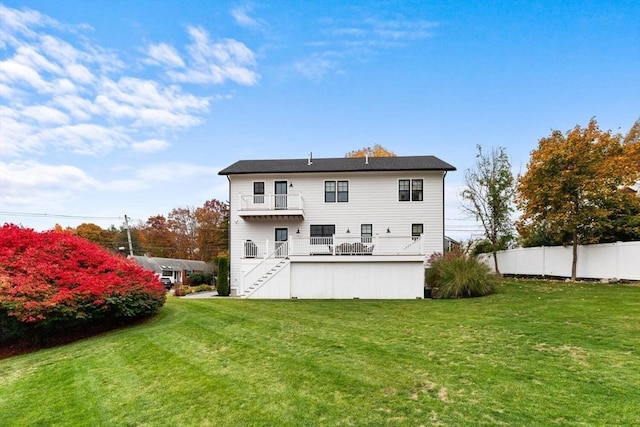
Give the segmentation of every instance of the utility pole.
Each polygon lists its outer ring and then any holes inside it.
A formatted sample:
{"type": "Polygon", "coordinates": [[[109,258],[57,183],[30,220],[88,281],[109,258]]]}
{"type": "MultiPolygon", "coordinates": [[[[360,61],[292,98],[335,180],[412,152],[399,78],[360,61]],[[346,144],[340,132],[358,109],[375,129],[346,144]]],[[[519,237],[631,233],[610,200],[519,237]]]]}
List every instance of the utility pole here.
{"type": "Polygon", "coordinates": [[[125,221],[125,225],[127,232],[128,242],[129,248],[129,252],[130,256],[133,256],[133,252],[131,235],[129,226],[128,219],[127,215],[125,213],[124,217],[125,221]]]}

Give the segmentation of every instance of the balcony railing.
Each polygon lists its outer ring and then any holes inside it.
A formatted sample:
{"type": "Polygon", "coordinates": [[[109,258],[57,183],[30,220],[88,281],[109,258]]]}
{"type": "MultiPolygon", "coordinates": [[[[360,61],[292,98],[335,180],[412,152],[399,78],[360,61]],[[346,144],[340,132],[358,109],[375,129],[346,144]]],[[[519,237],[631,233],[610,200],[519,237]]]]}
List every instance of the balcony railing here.
{"type": "Polygon", "coordinates": [[[282,194],[249,194],[240,194],[240,200],[239,211],[270,211],[303,210],[302,194],[298,193],[282,194]]]}
{"type": "Polygon", "coordinates": [[[331,237],[291,237],[288,242],[258,241],[246,240],[243,246],[243,258],[264,258],[275,251],[277,257],[326,255],[335,256],[367,256],[402,255],[425,255],[422,235],[418,237],[406,236],[376,236],[370,237],[348,236],[339,236],[335,235],[331,237]]]}

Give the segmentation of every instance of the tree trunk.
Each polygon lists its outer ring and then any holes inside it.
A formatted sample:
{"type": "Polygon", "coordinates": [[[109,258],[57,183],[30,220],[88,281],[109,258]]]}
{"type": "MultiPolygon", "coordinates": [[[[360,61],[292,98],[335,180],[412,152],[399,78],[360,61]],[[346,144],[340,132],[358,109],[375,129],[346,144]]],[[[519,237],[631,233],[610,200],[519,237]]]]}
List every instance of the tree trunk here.
{"type": "Polygon", "coordinates": [[[573,235],[572,256],[571,281],[575,281],[576,280],[577,264],[577,256],[578,240],[577,231],[574,231],[573,235]]]}
{"type": "Polygon", "coordinates": [[[497,252],[495,249],[495,244],[494,247],[492,254],[493,254],[495,271],[497,277],[502,277],[502,275],[498,267],[497,252]]]}

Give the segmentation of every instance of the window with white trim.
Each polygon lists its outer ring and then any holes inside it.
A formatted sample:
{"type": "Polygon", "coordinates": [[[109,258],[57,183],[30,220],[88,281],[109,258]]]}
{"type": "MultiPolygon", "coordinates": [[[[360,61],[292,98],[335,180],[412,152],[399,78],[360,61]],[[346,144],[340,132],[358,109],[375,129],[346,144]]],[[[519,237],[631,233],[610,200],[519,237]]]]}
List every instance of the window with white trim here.
{"type": "Polygon", "coordinates": [[[371,243],[373,234],[372,225],[373,224],[361,224],[361,242],[364,243],[371,243]]]}
{"type": "Polygon", "coordinates": [[[349,186],[348,181],[325,181],[324,186],[325,193],[324,198],[325,203],[341,202],[349,202],[349,186]]]}
{"type": "Polygon", "coordinates": [[[398,182],[398,201],[423,201],[423,179],[399,179],[398,182]]]}
{"type": "Polygon", "coordinates": [[[412,237],[414,240],[420,237],[423,233],[424,228],[423,224],[412,224],[411,229],[411,233],[412,237]]]}
{"type": "Polygon", "coordinates": [[[421,179],[413,179],[412,182],[412,201],[423,201],[423,180],[421,179]]]}
{"type": "Polygon", "coordinates": [[[254,203],[259,204],[265,203],[264,202],[265,186],[265,182],[254,182],[253,185],[253,195],[254,203]]]}

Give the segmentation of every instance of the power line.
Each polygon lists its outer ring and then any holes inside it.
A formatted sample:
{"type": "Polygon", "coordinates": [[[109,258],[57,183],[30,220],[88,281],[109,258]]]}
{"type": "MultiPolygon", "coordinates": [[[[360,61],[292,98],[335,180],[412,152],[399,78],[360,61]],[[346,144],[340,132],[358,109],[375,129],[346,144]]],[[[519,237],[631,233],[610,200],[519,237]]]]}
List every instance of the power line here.
{"type": "Polygon", "coordinates": [[[108,220],[124,220],[124,216],[118,217],[89,216],[77,215],[70,215],[56,214],[42,213],[18,212],[0,211],[0,215],[16,216],[31,217],[43,217],[58,218],[81,219],[108,220]]]}

